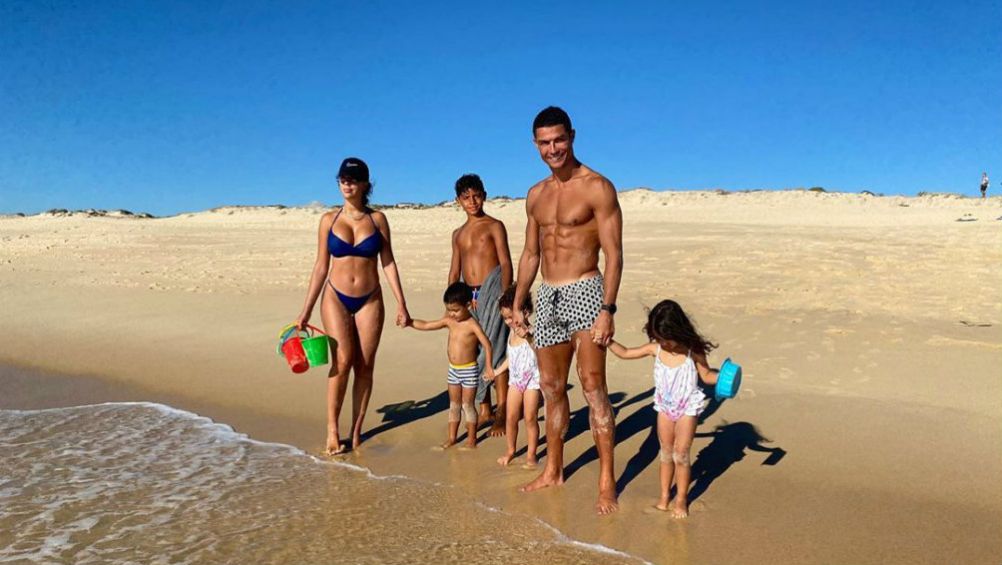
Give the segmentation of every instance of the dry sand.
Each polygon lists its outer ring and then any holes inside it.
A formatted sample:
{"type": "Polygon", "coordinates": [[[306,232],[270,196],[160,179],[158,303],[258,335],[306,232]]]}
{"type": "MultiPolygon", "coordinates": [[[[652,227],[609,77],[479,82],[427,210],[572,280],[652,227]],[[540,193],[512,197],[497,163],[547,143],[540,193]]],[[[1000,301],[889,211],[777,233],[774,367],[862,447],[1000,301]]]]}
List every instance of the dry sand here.
{"type": "MultiPolygon", "coordinates": [[[[514,491],[532,472],[495,466],[504,440],[486,438],[475,452],[431,452],[445,431],[444,413],[407,408],[444,391],[444,337],[386,326],[366,428],[382,430],[347,459],[381,474],[399,473],[453,483],[488,504],[539,516],[573,537],[617,548],[658,563],[997,563],[1002,548],[1002,410],[1002,201],[940,196],[906,198],[796,191],[723,193],[624,191],[625,268],[616,338],[629,345],[642,342],[643,308],[667,296],[679,301],[721,346],[711,363],[730,355],[746,369],[740,397],[724,403],[701,425],[692,452],[706,472],[690,518],[682,522],[648,511],[658,492],[650,400],[650,363],[609,360],[609,386],[618,410],[617,476],[623,489],[620,513],[608,518],[592,515],[597,469],[579,387],[570,392],[575,419],[566,452],[570,478],[563,488],[527,495],[514,491]]],[[[36,216],[0,218],[0,362],[75,377],[0,375],[0,407],[26,408],[128,399],[161,401],[224,421],[258,439],[290,443],[319,453],[324,437],[324,372],[292,375],[274,351],[276,332],[299,311],[314,251],[319,209],[225,208],[159,219],[36,216]]],[[[454,206],[420,210],[388,209],[396,252],[412,316],[436,316],[448,265],[448,233],[464,219],[454,206]]],[[[506,222],[516,262],[524,239],[523,201],[491,201],[486,210],[506,222]]]]}

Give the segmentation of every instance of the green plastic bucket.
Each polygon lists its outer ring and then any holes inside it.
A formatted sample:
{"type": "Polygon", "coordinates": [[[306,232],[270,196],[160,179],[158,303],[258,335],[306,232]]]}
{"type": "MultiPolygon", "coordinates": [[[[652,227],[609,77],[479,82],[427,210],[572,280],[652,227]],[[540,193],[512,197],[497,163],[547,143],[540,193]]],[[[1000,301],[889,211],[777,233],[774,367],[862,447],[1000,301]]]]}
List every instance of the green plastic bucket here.
{"type": "Polygon", "coordinates": [[[315,367],[325,365],[329,362],[329,355],[331,343],[331,339],[319,329],[313,326],[307,326],[311,329],[315,331],[317,335],[301,340],[310,367],[315,367]]]}

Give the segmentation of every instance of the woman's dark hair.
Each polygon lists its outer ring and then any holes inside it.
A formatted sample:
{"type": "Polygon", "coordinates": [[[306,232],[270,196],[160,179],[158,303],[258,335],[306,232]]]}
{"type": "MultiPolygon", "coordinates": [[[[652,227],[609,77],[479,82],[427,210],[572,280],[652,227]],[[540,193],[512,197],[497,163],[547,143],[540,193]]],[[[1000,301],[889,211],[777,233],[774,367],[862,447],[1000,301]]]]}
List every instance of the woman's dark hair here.
{"type": "Polygon", "coordinates": [[[554,106],[549,106],[538,113],[533,122],[533,135],[535,136],[536,130],[543,127],[550,127],[559,125],[563,125],[565,129],[569,134],[572,130],[571,121],[567,113],[561,108],[554,106]]]}
{"type": "Polygon", "coordinates": [[[700,335],[679,304],[672,300],[663,300],[649,311],[647,323],[643,329],[651,341],[660,340],[670,340],[699,354],[705,355],[718,346],[700,335]]]}
{"type": "Polygon", "coordinates": [[[367,181],[365,190],[363,194],[362,202],[364,207],[367,208],[369,207],[370,197],[374,187],[373,183],[371,181],[367,181]]]}
{"type": "MultiPolygon", "coordinates": [[[[499,309],[504,308],[513,309],[516,287],[514,286],[509,286],[498,299],[498,305],[499,309]]],[[[533,309],[531,297],[531,291],[526,297],[522,305],[521,311],[526,314],[532,315],[533,309]]]]}
{"type": "Polygon", "coordinates": [[[472,289],[466,284],[462,282],[457,282],[450,285],[446,290],[443,296],[443,302],[446,304],[453,304],[468,305],[472,300],[472,289]]]}
{"type": "Polygon", "coordinates": [[[455,182],[455,190],[457,198],[467,191],[472,189],[476,192],[487,194],[483,183],[480,177],[475,174],[470,173],[462,176],[455,182]]]}

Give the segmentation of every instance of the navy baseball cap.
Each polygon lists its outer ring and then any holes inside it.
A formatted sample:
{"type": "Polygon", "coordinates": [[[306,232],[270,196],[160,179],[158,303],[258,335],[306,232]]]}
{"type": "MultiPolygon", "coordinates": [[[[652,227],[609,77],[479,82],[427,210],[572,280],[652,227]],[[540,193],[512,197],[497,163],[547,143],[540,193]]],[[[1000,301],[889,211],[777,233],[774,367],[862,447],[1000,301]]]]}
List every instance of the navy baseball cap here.
{"type": "Polygon", "coordinates": [[[361,182],[369,182],[369,171],[365,162],[358,158],[352,157],[347,157],[342,163],[338,172],[338,178],[349,178],[361,182]]]}

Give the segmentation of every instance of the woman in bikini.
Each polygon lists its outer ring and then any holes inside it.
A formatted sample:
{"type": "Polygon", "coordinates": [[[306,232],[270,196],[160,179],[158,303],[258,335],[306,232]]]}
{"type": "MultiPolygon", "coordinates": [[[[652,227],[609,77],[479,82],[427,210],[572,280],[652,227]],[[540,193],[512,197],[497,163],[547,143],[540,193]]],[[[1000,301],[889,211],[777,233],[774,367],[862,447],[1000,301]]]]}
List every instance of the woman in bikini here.
{"type": "Polygon", "coordinates": [[[410,320],[391,246],[389,223],[384,214],[368,208],[368,198],[372,188],[367,165],[362,160],[350,157],[344,160],[339,170],[338,183],[345,202],[341,208],[323,215],[319,225],[318,250],[303,310],[296,322],[301,329],[309,320],[316,302],[321,295],[321,316],[326,333],[337,341],[335,359],[328,376],[326,453],[337,454],[346,450],[340,439],[338,421],[348,385],[349,373],[353,370],[351,447],[355,450],[361,441],[362,425],[372,390],[374,363],[384,321],[384,302],[378,274],[377,261],[381,264],[398,306],[396,320],[398,326],[405,327],[410,320]]]}

